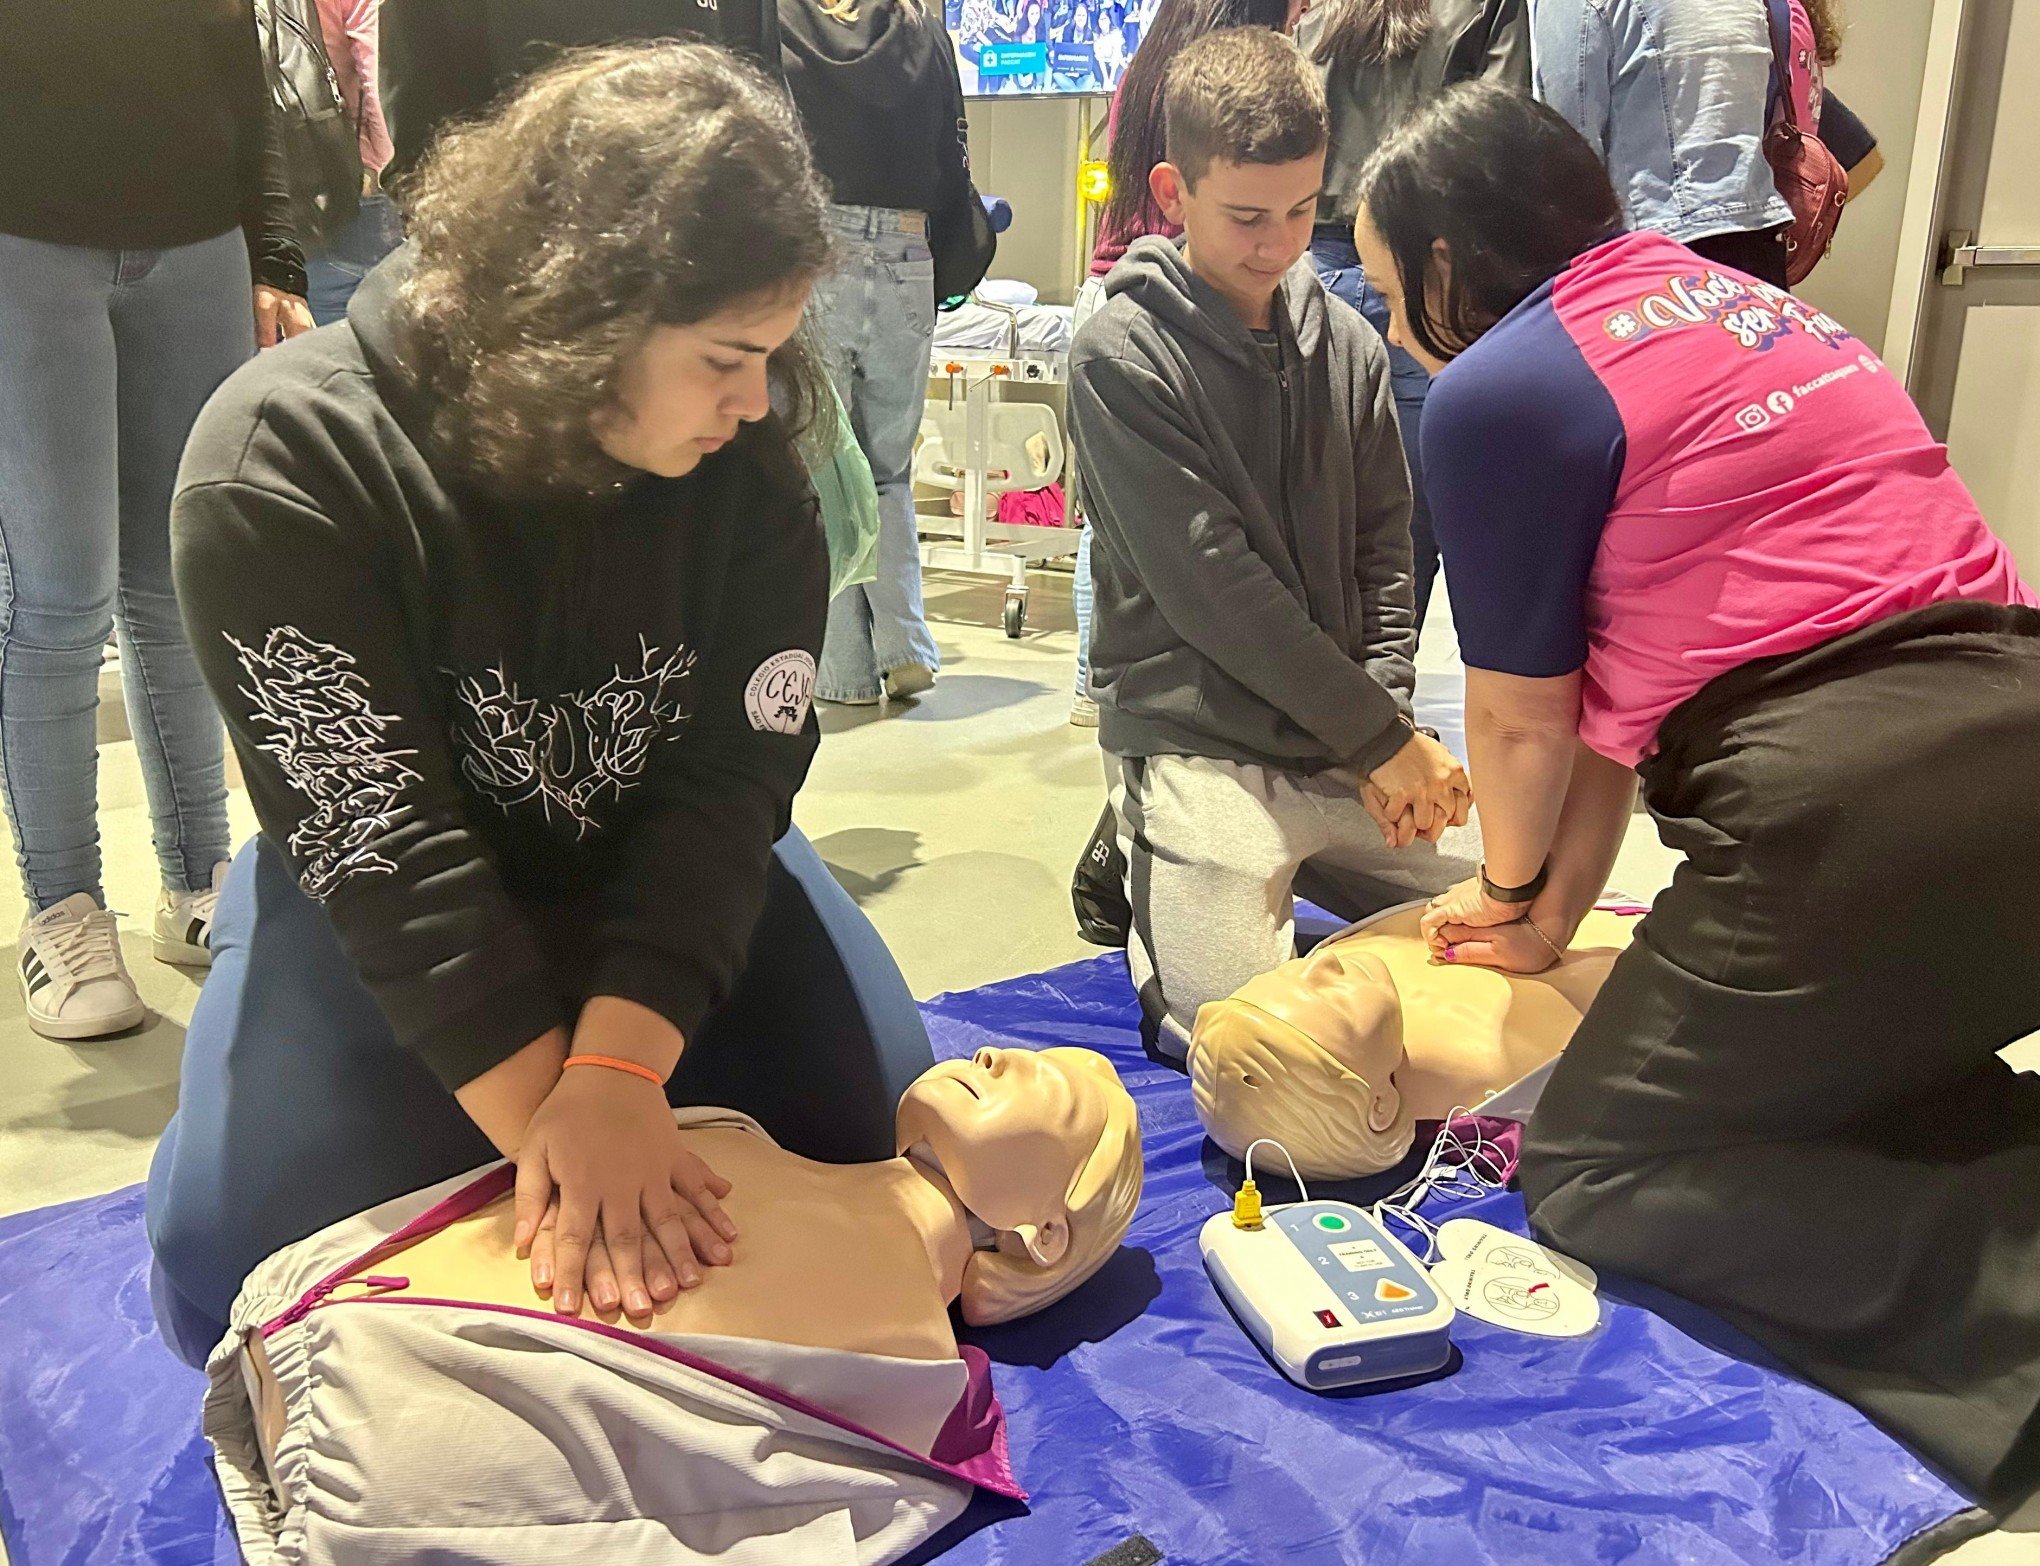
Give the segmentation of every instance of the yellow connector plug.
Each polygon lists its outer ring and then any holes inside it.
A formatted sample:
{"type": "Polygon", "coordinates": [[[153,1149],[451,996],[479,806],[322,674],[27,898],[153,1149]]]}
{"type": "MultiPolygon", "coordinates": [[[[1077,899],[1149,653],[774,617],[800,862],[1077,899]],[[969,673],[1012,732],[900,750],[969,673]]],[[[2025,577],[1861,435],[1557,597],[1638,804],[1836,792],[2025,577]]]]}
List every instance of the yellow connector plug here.
{"type": "Polygon", "coordinates": [[[1233,1220],[1236,1228],[1248,1230],[1260,1229],[1263,1225],[1262,1207],[1260,1195],[1253,1180],[1249,1177],[1236,1193],[1233,1220]]]}

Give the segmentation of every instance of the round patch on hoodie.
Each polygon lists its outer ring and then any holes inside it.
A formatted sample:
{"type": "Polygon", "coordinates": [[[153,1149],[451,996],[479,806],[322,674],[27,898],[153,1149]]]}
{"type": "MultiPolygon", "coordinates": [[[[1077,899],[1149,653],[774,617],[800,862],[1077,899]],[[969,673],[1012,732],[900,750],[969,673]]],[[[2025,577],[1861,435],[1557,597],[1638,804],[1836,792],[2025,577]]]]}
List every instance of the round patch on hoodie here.
{"type": "Polygon", "coordinates": [[[786,734],[799,733],[808,712],[817,671],[814,657],[804,650],[792,649],[774,655],[761,663],[748,682],[745,694],[746,711],[753,729],[786,734]]]}

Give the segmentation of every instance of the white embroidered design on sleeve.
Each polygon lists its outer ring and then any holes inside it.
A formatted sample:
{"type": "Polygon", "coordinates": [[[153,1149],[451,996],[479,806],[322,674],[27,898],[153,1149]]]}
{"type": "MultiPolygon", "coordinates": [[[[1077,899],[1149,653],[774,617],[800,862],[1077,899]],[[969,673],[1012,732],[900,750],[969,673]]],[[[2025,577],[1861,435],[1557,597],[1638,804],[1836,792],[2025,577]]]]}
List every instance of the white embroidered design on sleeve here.
{"type": "Polygon", "coordinates": [[[249,682],[240,689],[251,704],[250,719],[271,732],[258,746],[313,808],[289,835],[288,848],[304,865],[300,883],[307,895],[322,904],[350,880],[365,875],[394,873],[398,866],[376,846],[410,810],[399,801],[404,787],[421,777],[405,762],[417,752],[388,746],[386,736],[400,719],[372,709],[369,687],[351,653],[309,638],[293,626],[270,629],[259,650],[228,636],[249,682]]]}
{"type": "Polygon", "coordinates": [[[505,810],[536,799],[550,822],[556,813],[575,825],[577,839],[600,827],[599,808],[641,781],[656,743],[675,738],[688,713],[682,690],[697,661],[692,651],[665,652],[642,641],[639,671],[627,675],[621,665],[598,689],[545,699],[525,697],[500,665],[477,674],[456,676],[458,705],[454,729],[463,774],[474,788],[505,810]]]}

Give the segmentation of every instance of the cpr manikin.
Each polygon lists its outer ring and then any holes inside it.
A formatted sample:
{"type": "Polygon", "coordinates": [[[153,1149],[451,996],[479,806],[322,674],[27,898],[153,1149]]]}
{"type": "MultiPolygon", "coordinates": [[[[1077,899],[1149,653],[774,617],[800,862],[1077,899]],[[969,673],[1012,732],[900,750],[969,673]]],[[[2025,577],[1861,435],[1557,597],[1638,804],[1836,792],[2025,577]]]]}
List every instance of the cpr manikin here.
{"type": "Polygon", "coordinates": [[[1200,1008],[1188,1060],[1197,1114],[1214,1142],[1237,1158],[1256,1138],[1273,1138],[1289,1151],[1305,1180],[1356,1178],[1390,1169],[1409,1151],[1417,1121],[1441,1119],[1516,1082],[1563,1051],[1628,938],[1635,919],[1601,910],[1588,914],[1563,961],[1545,973],[1527,976],[1434,961],[1419,930],[1422,905],[1411,905],[1339,933],[1303,957],[1253,979],[1228,998],[1200,1008]]]}
{"type": "Polygon", "coordinates": [[[982,1356],[957,1346],[949,1307],[974,1325],[1001,1322],[1041,1309],[1080,1286],[1117,1250],[1139,1198],[1142,1168],[1136,1108],[1107,1061],[1088,1050],[990,1050],[931,1068],[904,1095],[895,1118],[901,1157],[869,1165],[822,1165],[782,1150],[748,1119],[718,1110],[675,1111],[689,1145],[733,1187],[723,1205],[739,1231],[734,1260],[658,1309],[648,1329],[585,1308],[578,1324],[555,1316],[513,1251],[508,1165],[400,1199],[277,1253],[252,1274],[210,1371],[206,1427],[249,1561],[381,1561],[440,1548],[508,1566],[574,1557],[734,1566],[891,1561],[960,1513],[973,1485],[1014,1493],[982,1356]]]}

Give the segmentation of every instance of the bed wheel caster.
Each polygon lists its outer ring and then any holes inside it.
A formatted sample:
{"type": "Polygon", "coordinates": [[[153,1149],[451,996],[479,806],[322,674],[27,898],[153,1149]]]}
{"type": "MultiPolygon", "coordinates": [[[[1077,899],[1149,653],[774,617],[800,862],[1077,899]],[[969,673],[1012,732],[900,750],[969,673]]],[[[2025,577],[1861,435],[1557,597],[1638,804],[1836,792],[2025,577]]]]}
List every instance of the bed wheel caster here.
{"type": "Polygon", "coordinates": [[[1002,619],[1005,635],[1012,640],[1021,637],[1025,625],[1026,611],[1026,595],[1024,590],[1009,589],[1005,596],[1002,619]]]}

